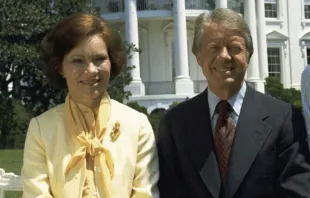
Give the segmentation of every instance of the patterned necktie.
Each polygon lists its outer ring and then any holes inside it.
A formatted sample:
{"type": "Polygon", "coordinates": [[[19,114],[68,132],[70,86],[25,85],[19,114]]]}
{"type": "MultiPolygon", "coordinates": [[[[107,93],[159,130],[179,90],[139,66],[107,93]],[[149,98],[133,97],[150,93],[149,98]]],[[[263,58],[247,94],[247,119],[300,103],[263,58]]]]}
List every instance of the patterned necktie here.
{"type": "Polygon", "coordinates": [[[227,101],[220,101],[217,106],[216,109],[217,114],[218,112],[218,118],[216,124],[214,138],[216,153],[217,158],[221,177],[222,183],[223,184],[225,184],[227,173],[230,154],[231,148],[235,134],[235,126],[233,120],[228,115],[229,110],[232,110],[231,107],[227,101]]]}

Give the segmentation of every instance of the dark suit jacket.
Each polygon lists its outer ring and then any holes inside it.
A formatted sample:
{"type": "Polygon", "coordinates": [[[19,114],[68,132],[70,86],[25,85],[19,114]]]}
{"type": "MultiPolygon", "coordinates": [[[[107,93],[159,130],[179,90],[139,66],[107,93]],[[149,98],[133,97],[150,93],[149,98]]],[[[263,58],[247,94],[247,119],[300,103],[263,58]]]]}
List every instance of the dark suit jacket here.
{"type": "Polygon", "coordinates": [[[213,138],[208,103],[207,90],[193,98],[182,103],[168,112],[161,121],[157,136],[160,165],[160,176],[159,187],[162,198],[281,198],[293,198],[310,197],[310,156],[307,144],[305,124],[301,113],[289,104],[258,92],[248,86],[246,92],[236,128],[236,134],[231,155],[226,186],[224,190],[221,185],[217,161],[214,152],[213,138]]]}

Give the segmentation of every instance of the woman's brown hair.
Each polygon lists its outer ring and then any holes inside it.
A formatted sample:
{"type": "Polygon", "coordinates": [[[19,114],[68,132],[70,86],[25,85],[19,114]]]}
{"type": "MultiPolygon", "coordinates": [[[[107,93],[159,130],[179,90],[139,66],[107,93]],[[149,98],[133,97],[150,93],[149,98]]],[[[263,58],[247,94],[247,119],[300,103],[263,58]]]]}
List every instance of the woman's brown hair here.
{"type": "Polygon", "coordinates": [[[60,72],[64,56],[80,43],[85,38],[95,35],[100,35],[106,44],[108,49],[108,54],[111,61],[111,79],[115,78],[122,70],[126,62],[126,55],[123,43],[118,33],[112,30],[104,19],[91,14],[79,13],[75,13],[59,21],[56,25],[43,39],[40,48],[40,61],[43,65],[43,71],[50,83],[58,88],[66,88],[66,82],[60,72]]]}

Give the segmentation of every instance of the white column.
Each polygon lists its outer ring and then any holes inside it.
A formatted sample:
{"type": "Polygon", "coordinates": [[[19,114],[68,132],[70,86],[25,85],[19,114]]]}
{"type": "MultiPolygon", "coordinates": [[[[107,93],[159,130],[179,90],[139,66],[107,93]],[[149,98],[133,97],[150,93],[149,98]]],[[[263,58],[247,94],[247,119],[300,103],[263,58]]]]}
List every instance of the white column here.
{"type": "Polygon", "coordinates": [[[173,3],[174,28],[174,35],[175,39],[174,43],[175,53],[176,75],[175,80],[175,93],[178,94],[190,94],[194,93],[193,83],[189,75],[188,53],[187,38],[186,18],[185,13],[185,0],[174,0],[173,3]]]}
{"type": "Polygon", "coordinates": [[[262,0],[256,0],[256,5],[257,5],[256,9],[257,13],[257,18],[258,26],[257,24],[258,42],[259,61],[260,71],[260,77],[265,83],[265,78],[268,77],[268,72],[267,45],[267,41],[266,34],[265,29],[266,31],[265,24],[265,14],[264,1],[262,0]]]}
{"type": "Polygon", "coordinates": [[[253,43],[254,52],[251,58],[248,69],[247,74],[247,81],[251,83],[252,84],[254,89],[263,93],[264,93],[265,89],[264,88],[264,84],[261,80],[260,78],[259,63],[258,53],[257,32],[256,15],[255,2],[254,0],[245,0],[244,3],[245,19],[247,22],[249,26],[251,32],[253,43]]]}
{"type": "MultiPolygon", "coordinates": [[[[137,13],[136,4],[136,0],[126,0],[125,2],[124,0],[125,6],[125,23],[126,37],[126,41],[130,44],[134,44],[136,48],[139,48],[139,44],[138,25],[137,13]]],[[[141,96],[145,95],[145,88],[140,76],[140,69],[139,52],[131,52],[131,58],[128,58],[127,64],[130,66],[134,66],[136,67],[132,69],[131,74],[133,79],[129,86],[125,88],[130,91],[131,91],[133,97],[134,96],[141,96]]]]}
{"type": "Polygon", "coordinates": [[[227,8],[228,7],[227,2],[229,0],[216,0],[216,8],[227,8]]]}

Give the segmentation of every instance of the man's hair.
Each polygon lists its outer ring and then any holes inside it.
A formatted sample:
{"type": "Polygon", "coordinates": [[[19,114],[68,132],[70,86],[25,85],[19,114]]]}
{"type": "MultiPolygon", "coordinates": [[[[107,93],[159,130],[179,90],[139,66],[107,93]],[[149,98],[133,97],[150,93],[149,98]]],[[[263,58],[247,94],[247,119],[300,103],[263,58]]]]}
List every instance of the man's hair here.
{"type": "Polygon", "coordinates": [[[208,12],[203,13],[198,16],[195,23],[195,28],[194,39],[192,49],[193,54],[197,56],[200,50],[203,39],[203,37],[205,29],[208,25],[215,24],[228,29],[239,31],[243,36],[244,37],[247,50],[248,54],[247,59],[249,63],[251,57],[253,53],[253,43],[251,33],[249,28],[246,22],[242,16],[238,13],[230,9],[224,8],[218,8],[214,10],[208,13],[208,12]]]}

